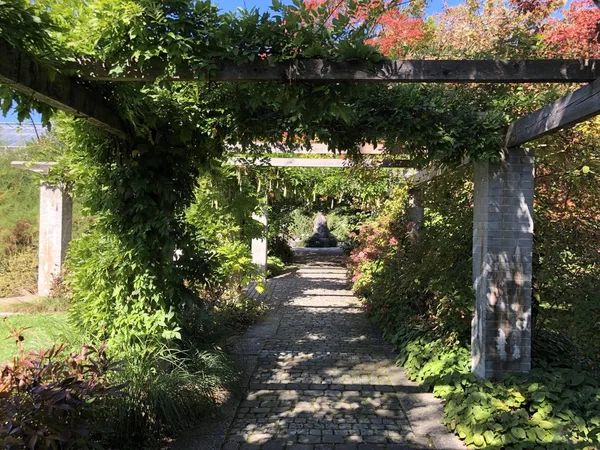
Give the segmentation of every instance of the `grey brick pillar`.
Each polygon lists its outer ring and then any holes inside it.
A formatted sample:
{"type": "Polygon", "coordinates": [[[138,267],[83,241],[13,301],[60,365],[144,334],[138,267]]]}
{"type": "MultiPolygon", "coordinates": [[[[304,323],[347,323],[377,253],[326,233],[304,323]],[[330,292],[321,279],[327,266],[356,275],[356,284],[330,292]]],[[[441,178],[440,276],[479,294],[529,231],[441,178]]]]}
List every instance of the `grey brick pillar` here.
{"type": "Polygon", "coordinates": [[[72,198],[69,192],[43,181],[40,186],[39,248],[38,279],[38,294],[45,296],[49,294],[55,278],[60,275],[62,267],[72,235],[72,198]]]}
{"type": "Polygon", "coordinates": [[[267,269],[267,256],[268,248],[267,244],[268,228],[268,219],[266,209],[262,209],[261,213],[253,213],[252,218],[263,224],[264,228],[263,231],[263,235],[259,238],[252,239],[251,246],[252,262],[258,266],[262,273],[266,275],[267,269]]]}
{"type": "Polygon", "coordinates": [[[533,216],[534,181],[535,160],[533,151],[519,148],[505,150],[503,161],[499,163],[480,162],[475,165],[473,248],[473,280],[475,292],[475,313],[472,324],[472,371],[479,377],[498,379],[507,374],[529,372],[531,365],[531,312],[532,278],[533,216]]]}

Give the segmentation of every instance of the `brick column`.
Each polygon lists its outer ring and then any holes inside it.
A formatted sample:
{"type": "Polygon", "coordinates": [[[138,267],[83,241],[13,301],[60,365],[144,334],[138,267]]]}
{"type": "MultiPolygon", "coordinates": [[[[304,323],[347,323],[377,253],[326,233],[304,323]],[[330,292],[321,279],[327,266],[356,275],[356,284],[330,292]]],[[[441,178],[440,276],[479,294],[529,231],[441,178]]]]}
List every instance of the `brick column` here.
{"type": "Polygon", "coordinates": [[[72,235],[72,198],[69,193],[58,187],[42,181],[40,188],[39,248],[38,281],[38,295],[49,295],[54,279],[60,275],[61,270],[72,235]]]}
{"type": "Polygon", "coordinates": [[[268,220],[266,211],[264,208],[261,213],[253,213],[252,218],[264,225],[263,234],[260,238],[252,239],[251,245],[252,261],[255,264],[259,267],[262,273],[266,275],[267,269],[267,256],[268,248],[267,244],[268,220]]]}
{"type": "Polygon", "coordinates": [[[529,372],[531,365],[531,308],[532,286],[533,210],[535,160],[533,151],[519,148],[505,150],[503,161],[499,163],[480,162],[475,164],[474,219],[473,236],[473,280],[475,292],[475,313],[472,324],[472,370],[478,377],[500,379],[506,374],[529,372]]]}

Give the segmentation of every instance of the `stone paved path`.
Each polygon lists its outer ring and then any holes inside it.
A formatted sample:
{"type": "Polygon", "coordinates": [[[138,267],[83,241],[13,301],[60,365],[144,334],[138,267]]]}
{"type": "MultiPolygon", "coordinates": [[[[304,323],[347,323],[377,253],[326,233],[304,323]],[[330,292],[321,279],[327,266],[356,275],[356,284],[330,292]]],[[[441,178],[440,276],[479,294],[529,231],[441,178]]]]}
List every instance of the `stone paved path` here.
{"type": "Polygon", "coordinates": [[[345,270],[341,264],[339,253],[331,255],[323,251],[313,254],[304,250],[299,253],[300,263],[295,273],[275,280],[271,287],[279,299],[279,305],[272,315],[273,332],[264,339],[257,353],[257,362],[250,379],[248,396],[239,405],[223,445],[222,450],[280,449],[299,450],[365,450],[378,449],[397,450],[409,448],[464,448],[459,440],[440,425],[441,407],[439,402],[407,380],[402,369],[395,366],[395,357],[389,345],[385,343],[361,309],[358,301],[346,287],[345,270]]]}

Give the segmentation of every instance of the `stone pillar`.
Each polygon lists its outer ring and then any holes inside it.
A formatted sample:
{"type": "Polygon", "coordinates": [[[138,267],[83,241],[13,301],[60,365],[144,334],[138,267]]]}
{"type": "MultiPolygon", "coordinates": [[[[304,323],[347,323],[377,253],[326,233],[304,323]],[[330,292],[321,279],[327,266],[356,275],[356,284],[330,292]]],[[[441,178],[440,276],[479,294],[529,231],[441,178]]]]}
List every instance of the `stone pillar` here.
{"type": "Polygon", "coordinates": [[[54,279],[60,275],[61,270],[72,235],[72,198],[68,192],[58,187],[42,181],[40,188],[39,248],[38,287],[38,295],[49,295],[54,279]]]}
{"type": "Polygon", "coordinates": [[[251,245],[252,261],[255,264],[259,267],[262,273],[266,275],[267,269],[267,255],[268,249],[267,242],[268,222],[266,210],[263,208],[261,214],[253,213],[252,218],[264,225],[262,237],[258,238],[252,239],[251,245]]]}
{"type": "Polygon", "coordinates": [[[416,238],[421,227],[423,221],[424,213],[423,198],[424,194],[423,190],[416,187],[414,187],[409,190],[408,195],[409,195],[408,202],[408,217],[410,221],[414,223],[414,225],[411,231],[413,238],[416,238]]]}
{"type": "Polygon", "coordinates": [[[531,367],[531,317],[532,283],[533,213],[535,157],[533,151],[519,148],[505,150],[503,161],[499,163],[481,162],[475,164],[474,216],[473,239],[473,280],[475,292],[475,313],[472,324],[472,371],[479,377],[497,379],[509,374],[528,372],[531,367]]]}

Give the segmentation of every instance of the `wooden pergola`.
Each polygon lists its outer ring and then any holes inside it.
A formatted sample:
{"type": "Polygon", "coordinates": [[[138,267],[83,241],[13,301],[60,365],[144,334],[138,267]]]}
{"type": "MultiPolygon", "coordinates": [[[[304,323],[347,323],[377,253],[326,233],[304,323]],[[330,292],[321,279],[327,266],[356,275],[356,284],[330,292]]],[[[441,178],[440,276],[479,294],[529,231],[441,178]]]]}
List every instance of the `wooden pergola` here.
{"type": "MultiPolygon", "coordinates": [[[[531,320],[534,172],[535,157],[533,151],[520,146],[537,138],[583,121],[600,113],[600,60],[460,61],[383,61],[372,66],[361,62],[330,62],[322,60],[298,60],[288,63],[270,65],[263,62],[238,66],[224,64],[210,74],[193,71],[184,66],[178,67],[169,79],[175,82],[192,82],[201,81],[290,83],[296,81],[315,83],[334,83],[353,82],[378,83],[589,83],[539,110],[525,116],[511,124],[506,134],[502,163],[479,162],[475,164],[473,255],[473,280],[475,291],[475,312],[472,329],[472,371],[480,377],[499,378],[505,374],[528,372],[531,367],[531,320]]],[[[110,67],[100,62],[86,60],[66,69],[73,69],[80,75],[72,77],[50,71],[27,55],[12,48],[0,39],[0,83],[119,136],[126,137],[128,129],[94,88],[95,82],[152,82],[165,73],[164,64],[158,61],[114,77],[110,72],[110,67]]],[[[334,164],[324,159],[311,161],[318,167],[334,164]]],[[[419,211],[417,194],[412,205],[419,211]]],[[[293,164],[288,160],[283,166],[293,164]]]]}

